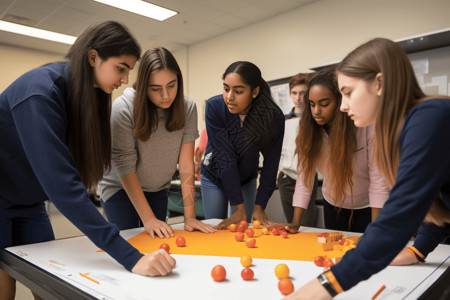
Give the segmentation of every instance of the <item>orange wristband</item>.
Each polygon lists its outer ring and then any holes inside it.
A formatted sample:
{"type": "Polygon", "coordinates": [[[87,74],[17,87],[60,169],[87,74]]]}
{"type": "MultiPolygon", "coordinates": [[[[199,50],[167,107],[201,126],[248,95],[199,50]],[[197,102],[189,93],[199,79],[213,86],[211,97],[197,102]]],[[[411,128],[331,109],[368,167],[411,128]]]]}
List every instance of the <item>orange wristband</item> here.
{"type": "Polygon", "coordinates": [[[342,288],[336,279],[334,275],[331,271],[332,270],[329,270],[324,273],[326,277],[327,277],[329,281],[335,289],[338,294],[343,292],[343,290],[342,288]]]}
{"type": "Polygon", "coordinates": [[[412,252],[412,253],[416,258],[419,262],[425,262],[425,256],[418,250],[413,246],[407,247],[408,251],[412,252]]]}
{"type": "Polygon", "coordinates": [[[409,247],[405,249],[409,252],[410,252],[411,255],[415,258],[416,262],[420,262],[419,261],[413,250],[412,251],[409,247]]]}

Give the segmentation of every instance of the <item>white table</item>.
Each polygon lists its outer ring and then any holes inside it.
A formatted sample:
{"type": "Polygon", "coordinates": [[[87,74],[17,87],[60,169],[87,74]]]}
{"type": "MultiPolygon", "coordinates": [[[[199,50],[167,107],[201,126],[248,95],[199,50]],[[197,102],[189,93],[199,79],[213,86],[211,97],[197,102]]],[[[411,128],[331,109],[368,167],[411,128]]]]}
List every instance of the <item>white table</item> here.
{"type": "MultiPolygon", "coordinates": [[[[283,298],[277,287],[278,281],[274,274],[274,266],[283,262],[289,266],[294,285],[297,289],[323,271],[311,262],[286,260],[254,259],[252,268],[256,278],[252,281],[244,281],[240,274],[242,268],[239,257],[227,257],[187,255],[173,255],[178,264],[171,275],[164,277],[148,277],[137,275],[127,271],[105,253],[97,252],[98,248],[84,236],[35,244],[11,247],[0,252],[0,267],[36,291],[40,290],[43,297],[47,299],[93,299],[236,299],[278,299],[283,298]],[[227,270],[227,279],[219,283],[212,280],[210,273],[213,266],[221,263],[227,270]],[[91,281],[79,274],[87,274],[91,281]]],[[[439,245],[435,251],[428,256],[427,263],[410,266],[389,267],[348,291],[337,296],[336,299],[369,299],[383,284],[387,287],[377,299],[417,299],[450,267],[450,245],[439,245]]],[[[129,238],[142,232],[142,228],[121,231],[122,236],[129,238]]],[[[323,232],[323,229],[301,227],[300,231],[323,232]]],[[[182,224],[176,224],[173,229],[183,229],[182,224]]],[[[208,220],[212,224],[217,224],[219,220],[208,220]]]]}

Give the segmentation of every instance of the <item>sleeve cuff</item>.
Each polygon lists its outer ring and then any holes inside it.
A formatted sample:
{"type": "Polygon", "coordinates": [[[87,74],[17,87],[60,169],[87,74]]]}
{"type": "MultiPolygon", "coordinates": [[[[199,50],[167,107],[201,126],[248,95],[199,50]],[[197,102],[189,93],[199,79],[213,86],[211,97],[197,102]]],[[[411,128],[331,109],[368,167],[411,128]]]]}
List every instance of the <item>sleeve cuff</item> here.
{"type": "Polygon", "coordinates": [[[417,262],[425,262],[425,257],[418,249],[413,246],[411,246],[405,249],[409,252],[416,258],[417,262]]]}
{"type": "Polygon", "coordinates": [[[331,270],[329,270],[324,273],[327,278],[338,294],[343,292],[343,289],[338,282],[331,270]]]}

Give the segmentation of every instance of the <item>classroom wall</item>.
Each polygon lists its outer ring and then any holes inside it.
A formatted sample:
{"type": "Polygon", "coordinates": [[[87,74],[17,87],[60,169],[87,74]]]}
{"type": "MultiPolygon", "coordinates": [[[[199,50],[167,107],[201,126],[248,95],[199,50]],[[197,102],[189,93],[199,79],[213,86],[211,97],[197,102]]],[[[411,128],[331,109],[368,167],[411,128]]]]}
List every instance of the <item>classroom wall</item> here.
{"type": "MultiPolygon", "coordinates": [[[[250,60],[260,67],[266,80],[272,80],[291,76],[299,72],[306,72],[312,67],[339,60],[355,47],[371,38],[379,36],[390,38],[395,40],[450,27],[450,19],[448,15],[450,8],[450,0],[318,0],[291,11],[252,25],[185,48],[174,52],[184,76],[185,93],[197,102],[199,115],[199,130],[204,127],[204,101],[210,97],[221,92],[221,75],[229,64],[237,60],[250,60]]],[[[15,47],[0,43],[0,60],[2,68],[0,75],[0,92],[4,90],[12,81],[25,72],[33,68],[49,62],[60,60],[63,55],[15,47]]],[[[130,83],[113,93],[113,99],[120,95],[125,87],[130,86],[135,79],[138,65],[130,74],[130,83]]]]}
{"type": "MultiPolygon", "coordinates": [[[[16,47],[8,44],[0,43],[0,63],[1,67],[0,78],[0,93],[10,85],[13,81],[26,72],[30,70],[48,63],[60,61],[64,58],[64,55],[20,47],[16,47]]],[[[138,62],[133,70],[130,72],[128,84],[124,84],[118,89],[113,91],[112,96],[113,100],[122,94],[124,89],[132,86],[136,79],[139,62],[138,62]]],[[[187,47],[186,49],[178,51],[176,57],[183,74],[185,74],[187,70],[187,47]]],[[[188,77],[184,78],[184,79],[184,89],[187,90],[188,77]]]]}
{"type": "Polygon", "coordinates": [[[43,65],[49,62],[62,60],[62,55],[18,47],[11,46],[7,44],[0,43],[0,63],[1,67],[0,76],[0,93],[18,77],[29,70],[43,65]]]}
{"type": "Polygon", "coordinates": [[[187,54],[188,64],[186,73],[189,80],[188,88],[189,96],[197,101],[199,116],[199,130],[204,126],[204,100],[214,95],[221,93],[222,87],[221,75],[229,64],[237,60],[250,60],[259,66],[266,81],[292,76],[299,72],[307,72],[312,67],[340,60],[355,47],[374,37],[385,37],[395,40],[450,27],[450,1],[446,0],[319,0],[286,13],[264,21],[214,38],[188,47],[187,54]]]}
{"type": "MultiPolygon", "coordinates": [[[[60,61],[64,59],[64,55],[20,47],[16,47],[11,45],[0,43],[0,63],[1,67],[0,78],[0,93],[10,85],[17,78],[28,71],[48,63],[60,61]]],[[[113,92],[112,99],[114,99],[122,94],[125,88],[131,86],[136,79],[137,71],[132,71],[130,74],[128,84],[124,84],[118,89],[113,92]]],[[[138,68],[138,63],[135,68],[135,70],[138,68]]]]}

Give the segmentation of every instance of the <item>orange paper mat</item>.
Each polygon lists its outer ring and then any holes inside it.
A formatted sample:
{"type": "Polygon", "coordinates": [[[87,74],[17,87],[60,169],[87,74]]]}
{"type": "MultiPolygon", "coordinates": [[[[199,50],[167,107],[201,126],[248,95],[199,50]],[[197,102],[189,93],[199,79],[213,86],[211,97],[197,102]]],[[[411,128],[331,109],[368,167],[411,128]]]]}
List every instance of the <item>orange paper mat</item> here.
{"type": "MultiPolygon", "coordinates": [[[[237,242],[235,239],[235,233],[227,230],[220,230],[211,234],[207,234],[196,231],[192,232],[188,232],[183,230],[174,230],[174,237],[168,239],[152,238],[145,231],[127,240],[142,253],[148,253],[153,252],[159,249],[161,244],[166,243],[170,246],[170,254],[196,255],[219,256],[240,257],[244,255],[249,255],[253,258],[309,261],[313,261],[316,256],[321,255],[331,258],[342,257],[344,252],[339,249],[324,251],[321,244],[317,242],[317,237],[320,233],[305,233],[289,234],[288,238],[283,238],[282,236],[262,235],[261,229],[254,229],[256,244],[256,248],[248,248],[245,242],[237,242]],[[186,240],[186,247],[177,247],[175,241],[178,236],[183,236],[186,240]]],[[[348,239],[357,240],[356,236],[348,239]]]]}

